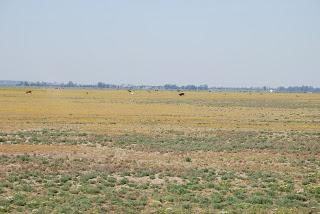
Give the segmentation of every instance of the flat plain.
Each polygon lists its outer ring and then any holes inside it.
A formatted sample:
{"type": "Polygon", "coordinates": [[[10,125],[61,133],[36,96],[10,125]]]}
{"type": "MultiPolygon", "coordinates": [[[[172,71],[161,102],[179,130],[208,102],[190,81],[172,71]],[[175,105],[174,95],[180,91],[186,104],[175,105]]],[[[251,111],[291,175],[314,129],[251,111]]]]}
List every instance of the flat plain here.
{"type": "Polygon", "coordinates": [[[31,89],[33,94],[25,94],[26,88],[1,88],[0,93],[0,212],[25,213],[201,213],[320,213],[320,94],[305,94],[209,92],[185,92],[185,96],[180,96],[174,91],[135,91],[133,95],[123,90],[58,89],[31,89]]]}

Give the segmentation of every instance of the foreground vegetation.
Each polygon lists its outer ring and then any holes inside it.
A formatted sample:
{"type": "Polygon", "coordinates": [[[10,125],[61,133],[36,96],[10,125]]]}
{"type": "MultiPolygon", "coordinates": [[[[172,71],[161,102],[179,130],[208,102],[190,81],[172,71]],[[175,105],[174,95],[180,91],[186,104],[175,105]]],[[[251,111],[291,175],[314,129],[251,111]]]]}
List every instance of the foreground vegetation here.
{"type": "Polygon", "coordinates": [[[43,213],[103,213],[107,212],[120,213],[221,213],[316,213],[320,211],[320,95],[316,94],[268,94],[187,92],[185,97],[178,97],[176,92],[139,91],[132,95],[125,91],[85,90],[36,90],[30,95],[25,95],[23,89],[1,89],[0,96],[0,212],[43,213]]]}

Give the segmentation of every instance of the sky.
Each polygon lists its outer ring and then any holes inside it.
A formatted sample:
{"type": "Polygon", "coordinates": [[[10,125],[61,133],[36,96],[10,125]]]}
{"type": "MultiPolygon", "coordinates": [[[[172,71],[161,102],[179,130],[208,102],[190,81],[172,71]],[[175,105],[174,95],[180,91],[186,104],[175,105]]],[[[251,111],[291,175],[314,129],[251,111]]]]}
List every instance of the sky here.
{"type": "Polygon", "coordinates": [[[76,0],[0,0],[0,80],[15,80],[61,82],[73,81],[80,83],[94,83],[101,82],[119,84],[134,84],[157,85],[169,83],[180,85],[189,84],[232,87],[308,85],[320,87],[320,1],[316,0],[170,0],[96,0],[92,1],[76,0]]]}

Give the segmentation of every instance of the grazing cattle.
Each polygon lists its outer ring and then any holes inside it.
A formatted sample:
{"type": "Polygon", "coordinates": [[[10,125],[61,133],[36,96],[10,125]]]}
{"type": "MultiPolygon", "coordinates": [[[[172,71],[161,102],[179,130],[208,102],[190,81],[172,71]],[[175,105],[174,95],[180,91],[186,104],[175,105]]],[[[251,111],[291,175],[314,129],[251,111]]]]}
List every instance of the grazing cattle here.
{"type": "Polygon", "coordinates": [[[180,93],[177,95],[182,96],[186,95],[184,94],[186,93],[180,93]]]}
{"type": "Polygon", "coordinates": [[[24,93],[28,94],[32,94],[32,92],[33,91],[29,90],[24,93]]]}
{"type": "Polygon", "coordinates": [[[132,96],[134,93],[134,91],[132,90],[128,90],[128,91],[132,96]]]}

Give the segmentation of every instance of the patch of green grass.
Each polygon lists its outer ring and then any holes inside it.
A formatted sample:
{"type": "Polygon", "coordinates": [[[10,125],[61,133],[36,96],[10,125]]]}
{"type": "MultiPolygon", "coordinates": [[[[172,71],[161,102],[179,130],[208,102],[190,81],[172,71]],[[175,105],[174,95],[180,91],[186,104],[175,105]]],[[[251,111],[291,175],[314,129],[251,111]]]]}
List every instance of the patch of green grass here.
{"type": "Polygon", "coordinates": [[[10,143],[14,142],[18,144],[24,143],[29,139],[28,144],[81,144],[94,146],[98,144],[104,146],[106,142],[112,142],[114,146],[125,147],[130,147],[133,143],[136,149],[140,150],[163,151],[197,151],[201,150],[206,151],[239,151],[249,149],[257,149],[261,150],[266,149],[271,150],[282,151],[303,152],[301,151],[316,153],[320,152],[320,147],[316,145],[320,140],[320,132],[304,132],[290,131],[282,132],[260,131],[223,130],[204,131],[200,134],[197,132],[184,132],[164,131],[158,136],[135,133],[128,133],[120,135],[107,136],[90,133],[80,133],[69,130],[63,130],[45,129],[37,131],[23,131],[12,133],[3,133],[2,139],[3,143],[10,143]]]}
{"type": "MultiPolygon", "coordinates": [[[[171,166],[170,162],[162,163],[164,167],[150,167],[131,162],[114,163],[109,160],[96,160],[92,158],[54,157],[25,154],[19,155],[0,155],[0,166],[8,167],[8,171],[0,176],[0,212],[27,213],[33,211],[41,213],[58,213],[62,212],[71,213],[95,213],[113,211],[117,213],[160,212],[197,212],[201,211],[211,213],[225,210],[231,213],[259,212],[264,213],[271,209],[276,209],[288,212],[293,210],[300,211],[320,210],[320,188],[318,184],[320,177],[317,171],[320,162],[314,152],[308,152],[308,157],[304,159],[281,158],[272,160],[260,160],[252,158],[251,162],[263,164],[275,164],[279,167],[293,167],[305,170],[297,173],[298,177],[293,173],[273,170],[251,169],[244,166],[242,170],[202,164],[198,165],[196,159],[192,159],[188,152],[196,150],[209,151],[230,151],[234,152],[251,149],[255,152],[262,152],[266,149],[283,151],[295,153],[308,150],[319,139],[320,135],[305,132],[297,133],[291,132],[281,133],[245,131],[235,131],[217,130],[199,134],[180,132],[168,132],[162,136],[152,137],[134,133],[117,136],[107,136],[95,135],[90,133],[78,135],[71,131],[65,131],[45,130],[47,131],[19,132],[19,139],[14,134],[7,134],[1,135],[4,144],[11,142],[23,143],[31,134],[34,139],[31,143],[62,144],[69,144],[76,141],[76,144],[102,145],[104,140],[113,140],[111,146],[116,146],[133,149],[145,152],[156,151],[160,153],[170,151],[174,154],[182,154],[184,158],[178,159],[183,166],[171,166]],[[115,143],[119,141],[125,142],[119,146],[115,143]],[[304,142],[299,146],[299,140],[304,142]]],[[[222,158],[224,164],[228,165],[230,161],[222,158]]]]}

